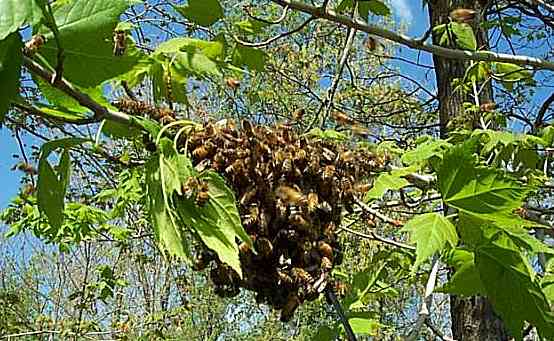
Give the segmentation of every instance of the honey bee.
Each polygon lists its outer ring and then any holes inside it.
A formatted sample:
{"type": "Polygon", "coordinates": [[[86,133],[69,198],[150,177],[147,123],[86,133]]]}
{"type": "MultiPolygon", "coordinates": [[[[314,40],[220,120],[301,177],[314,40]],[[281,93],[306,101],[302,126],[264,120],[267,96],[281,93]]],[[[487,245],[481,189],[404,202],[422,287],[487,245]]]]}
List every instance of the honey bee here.
{"type": "Polygon", "coordinates": [[[186,198],[188,199],[192,199],[198,190],[199,186],[198,180],[194,177],[190,176],[184,184],[182,184],[181,191],[182,195],[186,198]]]}
{"type": "Polygon", "coordinates": [[[254,186],[250,186],[242,196],[239,201],[241,205],[245,206],[252,201],[252,200],[255,196],[257,192],[256,188],[254,186]]]}
{"type": "Polygon", "coordinates": [[[291,276],[290,276],[286,273],[282,271],[277,271],[277,273],[278,281],[279,285],[291,286],[294,285],[294,281],[291,276]]]}
{"type": "Polygon", "coordinates": [[[113,51],[114,56],[122,56],[124,53],[126,49],[126,36],[125,32],[120,30],[116,30],[115,32],[114,30],[113,40],[114,44],[113,51]]]}
{"type": "Polygon", "coordinates": [[[356,184],[354,189],[356,193],[363,194],[370,190],[372,186],[369,184],[356,184]]]}
{"type": "Polygon", "coordinates": [[[358,125],[355,125],[351,127],[351,130],[353,134],[359,136],[363,138],[368,138],[369,136],[369,130],[363,127],[358,125]]]}
{"type": "Polygon", "coordinates": [[[261,256],[266,257],[270,256],[273,252],[273,246],[269,239],[265,238],[266,237],[263,237],[256,239],[255,246],[257,251],[261,256]]]}
{"type": "Polygon", "coordinates": [[[297,293],[291,292],[287,297],[286,302],[282,309],[280,319],[281,322],[286,322],[290,321],[290,320],[294,314],[295,311],[300,304],[301,303],[297,293]]]}
{"type": "Polygon", "coordinates": [[[238,247],[240,253],[245,254],[250,252],[251,250],[251,249],[248,243],[244,242],[241,242],[238,247]]]}
{"type": "Polygon", "coordinates": [[[262,208],[259,215],[258,219],[259,235],[267,235],[268,233],[268,229],[270,220],[270,216],[269,215],[264,208],[262,208]]]}
{"type": "Polygon", "coordinates": [[[450,18],[454,21],[460,23],[471,23],[471,22],[474,18],[476,14],[476,10],[460,8],[454,10],[450,12],[450,18]]]}
{"type": "Polygon", "coordinates": [[[243,220],[244,225],[249,226],[251,226],[255,224],[258,220],[260,214],[259,209],[260,208],[256,205],[252,205],[249,209],[249,214],[245,216],[245,218],[243,220]]]}
{"type": "Polygon", "coordinates": [[[309,212],[314,212],[317,207],[319,203],[319,201],[317,193],[311,192],[307,195],[307,207],[309,212]]]}
{"type": "Polygon", "coordinates": [[[31,56],[35,54],[44,44],[46,41],[44,35],[40,34],[35,34],[30,40],[25,43],[24,52],[26,55],[31,56]]]}
{"type": "Polygon", "coordinates": [[[317,246],[318,248],[319,253],[324,257],[331,259],[333,258],[333,248],[327,243],[323,241],[319,241],[317,246]]]}
{"type": "Polygon", "coordinates": [[[283,172],[288,173],[290,173],[293,169],[293,162],[291,158],[290,159],[291,155],[289,154],[287,154],[287,155],[284,161],[283,160],[282,168],[283,172]]]}
{"type": "Polygon", "coordinates": [[[323,235],[330,239],[334,239],[334,233],[336,229],[336,226],[334,222],[330,222],[326,224],[323,229],[323,235]]]}
{"type": "Polygon", "coordinates": [[[322,179],[324,180],[328,180],[333,178],[335,174],[335,170],[336,170],[334,165],[328,165],[326,166],[325,166],[322,172],[322,179]]]}
{"type": "Polygon", "coordinates": [[[324,255],[321,259],[321,267],[323,271],[328,272],[332,269],[333,265],[332,261],[329,258],[325,256],[324,255]]]}
{"type": "Polygon", "coordinates": [[[297,284],[304,285],[311,284],[309,283],[313,282],[313,278],[307,271],[303,269],[298,267],[294,267],[293,269],[292,267],[291,273],[292,277],[297,284]]]}
{"type": "Polygon", "coordinates": [[[236,150],[236,157],[239,158],[245,158],[249,156],[250,154],[250,150],[246,149],[245,149],[240,148],[236,150]]]}
{"type": "Polygon", "coordinates": [[[303,108],[302,108],[295,110],[292,114],[292,116],[293,120],[298,121],[300,121],[303,117],[305,114],[305,109],[303,108]]]}
{"type": "Polygon", "coordinates": [[[368,36],[366,40],[365,45],[369,51],[373,51],[372,52],[376,50],[379,44],[376,38],[372,36],[368,36]]]}
{"type": "Polygon", "coordinates": [[[334,111],[333,113],[332,111],[332,116],[338,124],[345,125],[351,125],[355,124],[355,121],[344,113],[338,111],[334,111]]]}
{"type": "Polygon", "coordinates": [[[283,218],[287,216],[287,206],[283,201],[282,199],[278,198],[277,197],[276,204],[276,212],[279,217],[283,218]]]}
{"type": "Polygon", "coordinates": [[[200,145],[192,151],[192,156],[199,160],[203,160],[203,159],[207,158],[210,152],[207,147],[206,145],[200,145]]]}
{"type": "Polygon", "coordinates": [[[277,188],[275,192],[276,196],[281,199],[284,203],[296,205],[300,204],[305,202],[306,199],[305,199],[304,195],[295,189],[291,187],[282,185],[277,188]]]}
{"type": "Polygon", "coordinates": [[[230,78],[226,80],[226,85],[232,89],[235,90],[240,86],[241,82],[239,80],[231,78],[230,78]]]}
{"type": "Polygon", "coordinates": [[[297,149],[295,153],[294,160],[296,162],[298,162],[303,161],[307,159],[307,154],[306,150],[302,149],[297,149]]]}
{"type": "Polygon", "coordinates": [[[31,164],[26,162],[21,162],[16,165],[16,167],[17,169],[28,175],[35,175],[38,173],[36,168],[31,164]]]}
{"type": "Polygon", "coordinates": [[[296,226],[302,228],[306,228],[310,226],[310,224],[302,215],[298,213],[294,213],[290,218],[291,223],[296,226]]]}
{"type": "Polygon", "coordinates": [[[251,137],[255,136],[254,135],[254,128],[251,122],[247,120],[242,120],[241,125],[242,125],[242,129],[246,135],[246,136],[251,137]]]}
{"type": "Polygon", "coordinates": [[[340,297],[345,297],[347,293],[348,293],[350,289],[347,283],[336,281],[333,283],[333,289],[336,294],[340,297]]]}
{"type": "Polygon", "coordinates": [[[200,184],[198,192],[196,197],[196,201],[195,201],[198,206],[203,207],[209,199],[209,189],[208,182],[204,181],[203,180],[200,184]]]}
{"type": "Polygon", "coordinates": [[[33,184],[29,183],[28,183],[24,185],[21,190],[21,194],[22,198],[26,198],[34,194],[36,190],[36,188],[33,184]]]}
{"type": "Polygon", "coordinates": [[[343,163],[350,163],[354,161],[354,153],[351,151],[345,151],[339,154],[339,161],[343,163]]]}
{"type": "Polygon", "coordinates": [[[244,169],[244,164],[242,160],[238,159],[225,169],[225,172],[228,174],[234,173],[235,175],[240,172],[244,169]]]}
{"type": "Polygon", "coordinates": [[[323,147],[322,150],[322,154],[325,159],[330,162],[334,161],[336,157],[336,154],[332,151],[327,148],[323,147]]]}
{"type": "Polygon", "coordinates": [[[492,102],[487,102],[480,105],[480,110],[484,112],[493,112],[496,107],[496,103],[492,102]]]}

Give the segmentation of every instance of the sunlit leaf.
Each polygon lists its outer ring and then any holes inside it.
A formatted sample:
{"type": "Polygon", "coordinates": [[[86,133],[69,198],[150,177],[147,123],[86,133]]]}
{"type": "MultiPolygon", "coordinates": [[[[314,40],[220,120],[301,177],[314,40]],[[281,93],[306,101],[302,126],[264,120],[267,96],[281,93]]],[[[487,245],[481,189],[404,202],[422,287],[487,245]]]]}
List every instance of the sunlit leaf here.
{"type": "Polygon", "coordinates": [[[443,215],[436,213],[427,213],[417,216],[409,220],[405,225],[403,230],[410,232],[410,240],[416,244],[416,260],[414,266],[415,269],[426,260],[434,254],[443,250],[447,244],[452,248],[456,246],[458,242],[458,237],[455,226],[443,215]]]}
{"type": "Polygon", "coordinates": [[[210,26],[216,22],[224,17],[223,9],[218,0],[189,0],[187,5],[183,6],[174,6],[174,8],[186,18],[192,22],[197,24],[201,26],[210,26]]]}

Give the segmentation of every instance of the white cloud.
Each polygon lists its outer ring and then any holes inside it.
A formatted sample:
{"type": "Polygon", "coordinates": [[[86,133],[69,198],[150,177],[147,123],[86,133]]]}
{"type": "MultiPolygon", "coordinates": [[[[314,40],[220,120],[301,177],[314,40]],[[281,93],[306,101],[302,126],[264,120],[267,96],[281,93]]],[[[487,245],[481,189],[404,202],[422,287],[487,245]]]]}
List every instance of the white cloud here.
{"type": "Polygon", "coordinates": [[[393,9],[394,13],[408,24],[411,24],[413,19],[413,12],[412,14],[413,9],[410,6],[408,0],[391,0],[391,2],[393,9]]]}

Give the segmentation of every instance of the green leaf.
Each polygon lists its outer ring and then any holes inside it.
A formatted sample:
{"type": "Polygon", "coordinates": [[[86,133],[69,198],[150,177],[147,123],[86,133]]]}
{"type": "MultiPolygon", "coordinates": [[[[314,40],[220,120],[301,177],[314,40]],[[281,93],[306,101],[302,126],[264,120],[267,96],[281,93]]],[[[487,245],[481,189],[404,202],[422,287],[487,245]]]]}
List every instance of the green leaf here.
{"type": "Polygon", "coordinates": [[[528,70],[520,66],[515,64],[499,62],[493,63],[495,70],[495,76],[501,78],[505,82],[515,82],[532,79],[532,73],[528,70]]]}
{"type": "Polygon", "coordinates": [[[447,243],[453,248],[458,242],[458,236],[455,227],[447,218],[440,214],[436,213],[427,213],[415,217],[407,222],[403,230],[410,232],[410,240],[416,243],[416,260],[414,266],[415,269],[426,260],[434,254],[444,249],[447,243]]]}
{"type": "Polygon", "coordinates": [[[245,66],[252,70],[262,72],[265,67],[266,56],[267,57],[266,53],[262,50],[237,44],[232,54],[232,64],[239,67],[245,66]]]}
{"type": "Polygon", "coordinates": [[[441,157],[445,150],[451,146],[448,142],[438,139],[430,139],[419,145],[413,150],[408,151],[403,154],[401,158],[402,162],[408,165],[412,165],[426,161],[433,157],[437,156],[441,157]]]}
{"type": "Polygon", "coordinates": [[[251,18],[249,18],[249,19],[234,23],[234,24],[241,32],[242,33],[252,35],[259,34],[263,32],[265,28],[269,26],[269,24],[265,22],[251,18]]]}
{"type": "Polygon", "coordinates": [[[26,24],[29,25],[33,25],[39,22],[42,17],[41,0],[0,0],[0,41],[2,40],[12,33],[17,31],[21,27],[26,24]]]}
{"type": "Polygon", "coordinates": [[[203,54],[207,57],[214,60],[222,60],[225,56],[225,41],[219,40],[209,41],[205,40],[182,37],[180,38],[174,38],[160,44],[155,50],[154,55],[159,54],[172,54],[185,51],[191,49],[203,54]]]}
{"type": "Polygon", "coordinates": [[[216,173],[210,171],[200,176],[200,179],[208,181],[209,187],[209,199],[208,204],[213,204],[214,208],[217,212],[221,223],[225,225],[223,229],[230,228],[239,239],[247,243],[253,249],[253,245],[251,239],[244,229],[242,225],[234,194],[231,189],[227,186],[224,179],[216,173]]]}
{"type": "Polygon", "coordinates": [[[383,1],[377,0],[368,0],[370,1],[359,2],[359,11],[362,18],[366,18],[370,12],[378,16],[390,16],[391,12],[387,5],[383,1]]]}
{"type": "MultiPolygon", "coordinates": [[[[358,11],[362,20],[367,21],[370,12],[375,15],[380,16],[390,16],[391,12],[387,5],[383,1],[379,0],[367,0],[369,1],[358,2],[358,11]]],[[[347,10],[352,8],[354,1],[352,0],[344,0],[335,8],[339,12],[343,12],[347,10]]]]}
{"type": "Polygon", "coordinates": [[[46,215],[51,226],[57,230],[61,228],[63,221],[64,197],[65,193],[63,184],[58,178],[54,170],[46,158],[41,157],[39,161],[38,171],[37,192],[37,201],[40,212],[46,215]]]}
{"type": "MultiPolygon", "coordinates": [[[[85,87],[96,86],[107,80],[123,74],[132,69],[144,55],[129,42],[124,56],[114,56],[113,49],[113,32],[119,21],[119,17],[128,7],[137,2],[133,0],[97,0],[92,2],[87,0],[73,0],[64,2],[60,5],[54,4],[54,16],[57,24],[62,45],[64,49],[64,76],[77,85],[85,87]]],[[[51,33],[47,30],[43,30],[48,40],[40,51],[53,68],[56,64],[57,56],[57,47],[51,33]]]]}
{"type": "Polygon", "coordinates": [[[448,205],[475,215],[481,215],[495,214],[501,212],[508,213],[521,206],[523,200],[531,189],[512,179],[498,170],[491,168],[477,166],[469,145],[464,144],[451,148],[446,154],[438,173],[439,187],[444,200],[448,205]]]}
{"type": "MultiPolygon", "coordinates": [[[[168,162],[160,151],[154,154],[145,166],[146,192],[147,195],[148,209],[156,239],[160,244],[161,248],[165,250],[171,255],[175,255],[189,262],[191,258],[188,242],[185,238],[185,228],[177,223],[177,217],[175,211],[170,204],[170,197],[172,193],[167,193],[168,183],[175,183],[175,179],[171,177],[175,175],[173,171],[168,172],[163,170],[168,162]]],[[[175,163],[169,168],[176,168],[175,163]]]]}
{"type": "Polygon", "coordinates": [[[448,282],[435,291],[446,293],[465,296],[483,295],[487,294],[481,281],[479,272],[475,265],[474,254],[473,252],[461,249],[455,249],[448,253],[446,261],[448,265],[453,266],[456,271],[451,277],[448,282]]]}
{"type": "Polygon", "coordinates": [[[65,194],[70,182],[71,172],[72,165],[70,155],[68,148],[65,148],[62,154],[58,168],[58,171],[60,175],[60,181],[62,188],[62,192],[65,194]]]}
{"type": "Polygon", "coordinates": [[[463,23],[452,22],[448,25],[454,35],[457,46],[464,49],[475,51],[477,48],[477,42],[473,30],[469,24],[463,23]]]}
{"type": "Polygon", "coordinates": [[[224,17],[223,9],[218,0],[188,0],[188,4],[184,6],[173,6],[179,13],[192,22],[201,26],[210,26],[216,22],[224,17]]]}
{"type": "Polygon", "coordinates": [[[67,123],[79,122],[81,120],[88,118],[88,116],[84,115],[80,112],[76,112],[63,107],[51,106],[40,106],[40,105],[36,107],[45,114],[46,118],[67,123]]]}
{"type": "MultiPolygon", "coordinates": [[[[18,96],[19,92],[20,76],[22,60],[22,54],[21,50],[23,46],[19,33],[13,33],[2,37],[0,43],[0,122],[1,124],[9,107],[10,102],[18,96]]],[[[0,23],[2,22],[2,7],[5,1],[0,0],[0,23]]],[[[0,24],[0,35],[3,31],[0,24]]],[[[11,3],[11,1],[6,2],[11,3]]]]}
{"type": "Polygon", "coordinates": [[[353,332],[358,335],[365,335],[374,336],[378,335],[381,325],[378,320],[369,318],[357,317],[353,317],[348,319],[349,323],[352,328],[353,332]]]}
{"type": "Polygon", "coordinates": [[[410,182],[402,177],[414,171],[410,168],[407,172],[403,171],[409,169],[407,168],[405,169],[401,169],[395,170],[389,173],[382,173],[375,181],[372,188],[367,192],[364,198],[366,202],[370,201],[374,199],[380,199],[387,191],[392,190],[398,190],[410,184],[410,182]]]}
{"type": "Polygon", "coordinates": [[[522,340],[522,329],[526,320],[536,327],[541,336],[548,339],[554,338],[554,315],[544,294],[531,272],[531,267],[513,242],[504,233],[496,233],[488,236],[488,242],[483,244],[476,249],[475,260],[483,284],[487,291],[487,295],[496,311],[502,318],[514,337],[518,340],[522,340]]]}

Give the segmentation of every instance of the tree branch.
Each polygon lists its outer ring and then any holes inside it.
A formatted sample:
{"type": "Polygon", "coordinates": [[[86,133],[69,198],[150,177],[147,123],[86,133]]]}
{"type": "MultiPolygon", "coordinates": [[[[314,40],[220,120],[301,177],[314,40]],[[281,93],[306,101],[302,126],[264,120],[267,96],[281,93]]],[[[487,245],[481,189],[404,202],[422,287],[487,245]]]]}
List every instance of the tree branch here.
{"type": "Polygon", "coordinates": [[[554,62],[553,62],[530,56],[512,55],[487,51],[481,51],[477,52],[473,51],[452,49],[426,43],[414,38],[388,30],[376,25],[368,24],[359,19],[352,19],[346,16],[338,14],[334,11],[330,9],[323,10],[320,8],[296,1],[288,0],[271,0],[275,3],[281,6],[287,6],[293,9],[313,16],[317,18],[325,19],[348,27],[384,38],[417,50],[425,51],[435,55],[451,59],[481,61],[488,61],[505,62],[520,65],[527,65],[542,69],[546,69],[554,71],[554,62]]]}
{"type": "Polygon", "coordinates": [[[435,258],[430,275],[428,281],[426,285],[425,294],[422,303],[421,309],[417,320],[414,327],[410,333],[406,336],[405,341],[413,341],[417,339],[420,330],[423,325],[430,315],[430,310],[432,302],[432,294],[436,285],[437,275],[439,267],[439,263],[438,258],[435,258]]]}
{"type": "Polygon", "coordinates": [[[112,111],[97,103],[86,94],[82,92],[63,78],[55,79],[52,73],[30,58],[24,55],[23,60],[24,66],[31,72],[48,82],[53,86],[61,90],[71,97],[78,101],[79,104],[89,109],[93,112],[95,121],[105,119],[125,124],[134,124],[131,116],[123,113],[112,111]],[[53,79],[54,81],[50,83],[53,79]]]}
{"type": "Polygon", "coordinates": [[[537,114],[535,121],[534,126],[533,125],[535,131],[543,125],[544,116],[549,108],[554,102],[554,92],[550,94],[550,96],[543,103],[537,114]]]}

